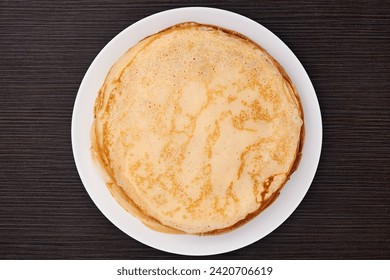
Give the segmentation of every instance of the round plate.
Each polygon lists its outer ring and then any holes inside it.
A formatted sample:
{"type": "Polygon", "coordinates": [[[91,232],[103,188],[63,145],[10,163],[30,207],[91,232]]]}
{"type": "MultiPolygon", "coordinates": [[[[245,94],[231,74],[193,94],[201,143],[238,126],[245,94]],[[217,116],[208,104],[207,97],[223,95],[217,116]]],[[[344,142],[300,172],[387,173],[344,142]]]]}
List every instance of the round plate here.
{"type": "Polygon", "coordinates": [[[97,56],[89,68],[80,86],[75,103],[72,120],[72,147],[77,168],[82,181],[89,195],[99,209],[114,225],[133,238],[147,245],[163,251],[186,255],[209,255],[227,252],[241,248],[259,240],[269,234],[284,222],[293,212],[302,200],[309,188],[316,172],[320,156],[322,141],[322,126],[320,109],[314,89],[310,80],[302,65],[293,53],[280,39],[267,29],[256,22],[238,14],[223,10],[211,8],[192,7],[169,10],[152,15],[137,22],[124,30],[108,43],[97,56]],[[280,195],[274,203],[254,219],[240,228],[222,235],[214,236],[200,236],[167,234],[154,231],[145,226],[137,219],[123,209],[114,199],[107,188],[100,172],[90,156],[91,138],[90,133],[93,120],[93,111],[95,99],[100,88],[110,68],[117,59],[132,46],[142,39],[170,26],[187,21],[193,21],[206,24],[216,25],[239,32],[253,40],[267,50],[285,69],[296,86],[300,96],[304,112],[304,118],[306,134],[302,158],[299,166],[282,190],[280,195]]]}

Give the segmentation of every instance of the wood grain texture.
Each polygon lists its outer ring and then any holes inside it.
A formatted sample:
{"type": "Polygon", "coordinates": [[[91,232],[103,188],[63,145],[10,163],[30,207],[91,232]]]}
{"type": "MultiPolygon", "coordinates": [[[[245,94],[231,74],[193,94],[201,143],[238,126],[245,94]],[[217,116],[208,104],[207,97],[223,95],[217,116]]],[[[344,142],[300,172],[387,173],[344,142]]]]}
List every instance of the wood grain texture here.
{"type": "Polygon", "coordinates": [[[0,259],[179,259],[187,257],[165,253],[148,247],[127,236],[109,222],[91,201],[80,180],[73,160],[70,136],[71,115],[78,87],[90,63],[105,44],[124,28],[148,15],[167,9],[186,6],[208,6],[227,9],[244,15],[262,24],[282,39],[299,58],[311,78],[317,93],[322,111],[324,138],[321,160],[315,179],[305,199],[289,219],[269,236],[245,248],[218,256],[204,257],[210,259],[390,259],[390,45],[390,1],[225,1],[145,1],[11,1],[0,1],[0,259]]]}

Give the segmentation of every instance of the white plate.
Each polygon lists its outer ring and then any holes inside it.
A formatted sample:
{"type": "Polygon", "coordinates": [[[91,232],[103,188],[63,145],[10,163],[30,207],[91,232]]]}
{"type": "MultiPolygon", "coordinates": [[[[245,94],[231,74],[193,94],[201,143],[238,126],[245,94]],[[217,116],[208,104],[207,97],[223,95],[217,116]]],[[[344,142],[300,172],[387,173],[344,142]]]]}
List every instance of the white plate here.
{"type": "Polygon", "coordinates": [[[274,34],[258,23],[238,14],[219,9],[209,8],[192,7],[169,10],[152,15],[133,24],[120,33],[105,46],[95,59],[89,68],[80,86],[74,106],[72,122],[72,143],[75,162],[82,181],[88,193],[98,208],[114,225],[133,238],[149,246],[168,252],[186,255],[209,255],[227,252],[241,248],[259,240],[269,234],[284,222],[293,212],[302,200],[309,188],[316,172],[320,156],[322,141],[322,125],[319,104],[312,83],[300,62],[288,47],[274,34]],[[195,21],[201,23],[216,25],[242,33],[265,48],[273,57],[277,59],[288,73],[296,86],[300,95],[304,111],[306,133],[302,159],[299,167],[285,186],[277,200],[257,217],[245,225],[233,231],[222,235],[205,237],[186,235],[173,235],[156,232],[148,228],[127,212],[113,199],[91,157],[90,148],[90,132],[93,119],[93,109],[96,96],[112,64],[128,49],[142,39],[172,25],[187,21],[195,21]]]}

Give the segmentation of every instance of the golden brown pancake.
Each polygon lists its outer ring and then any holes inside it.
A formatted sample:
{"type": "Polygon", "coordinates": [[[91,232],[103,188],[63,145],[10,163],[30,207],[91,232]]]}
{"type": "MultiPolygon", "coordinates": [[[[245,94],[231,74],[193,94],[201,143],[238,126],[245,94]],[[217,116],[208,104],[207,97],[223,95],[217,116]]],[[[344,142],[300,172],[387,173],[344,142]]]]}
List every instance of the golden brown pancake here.
{"type": "Polygon", "coordinates": [[[159,231],[198,234],[210,234],[221,233],[234,229],[257,215],[275,199],[295,168],[299,161],[303,138],[303,114],[298,95],[290,79],[282,67],[261,47],[241,34],[215,26],[188,22],[176,25],[143,39],[124,54],[111,68],[96,100],[92,140],[93,154],[105,171],[107,184],[113,196],[124,208],[150,227],[159,231]]]}

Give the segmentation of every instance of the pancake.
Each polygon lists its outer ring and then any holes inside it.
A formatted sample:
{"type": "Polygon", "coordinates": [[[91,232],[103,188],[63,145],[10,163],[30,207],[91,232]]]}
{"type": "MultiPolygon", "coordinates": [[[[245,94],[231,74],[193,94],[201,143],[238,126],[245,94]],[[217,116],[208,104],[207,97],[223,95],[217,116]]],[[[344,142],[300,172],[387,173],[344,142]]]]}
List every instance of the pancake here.
{"type": "Polygon", "coordinates": [[[144,39],[131,48],[115,62],[108,74],[96,100],[94,112],[95,116],[92,132],[92,154],[106,174],[105,180],[111,193],[120,205],[150,227],[161,232],[195,234],[202,235],[223,233],[238,227],[256,216],[274,200],[298,164],[302,147],[304,131],[302,109],[297,91],[283,68],[261,47],[241,34],[220,27],[190,22],[186,22],[171,27],[144,39]]]}

